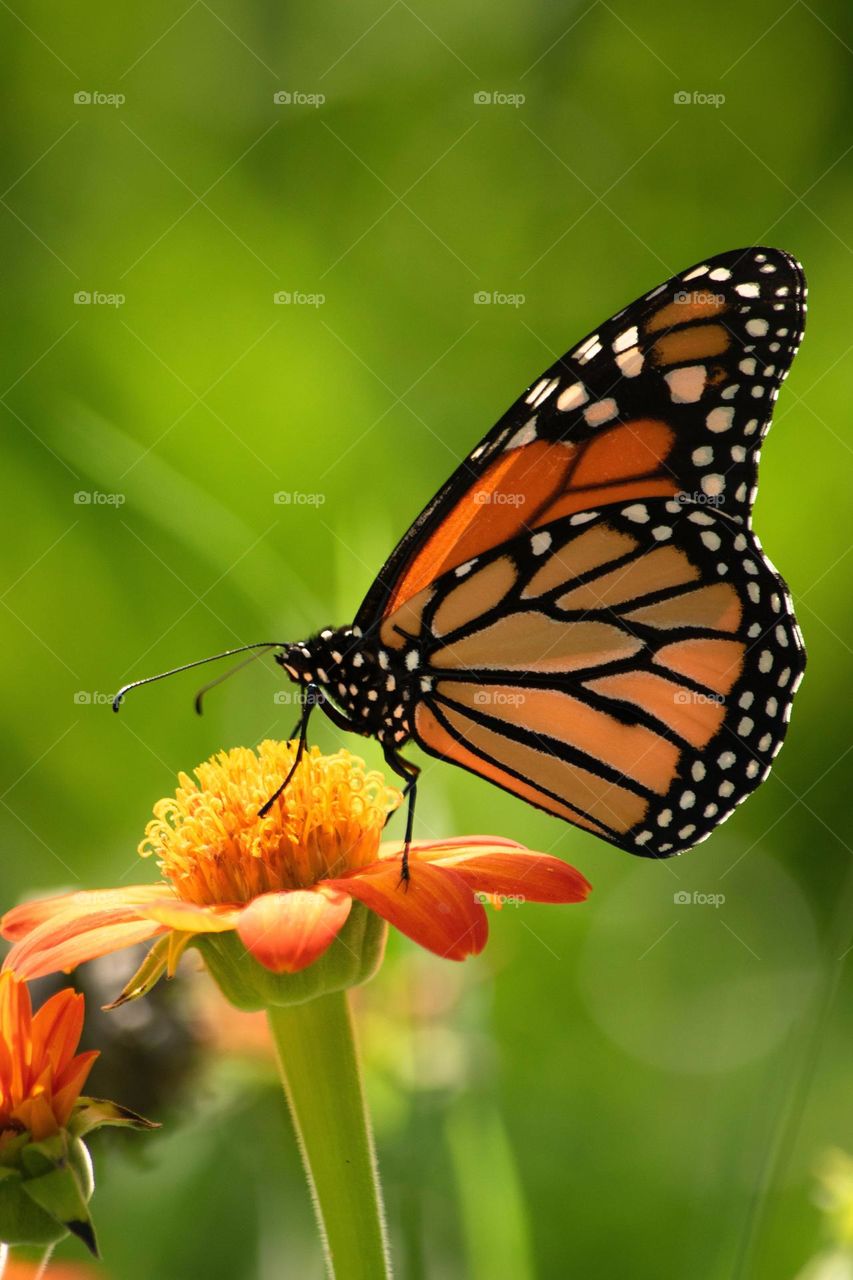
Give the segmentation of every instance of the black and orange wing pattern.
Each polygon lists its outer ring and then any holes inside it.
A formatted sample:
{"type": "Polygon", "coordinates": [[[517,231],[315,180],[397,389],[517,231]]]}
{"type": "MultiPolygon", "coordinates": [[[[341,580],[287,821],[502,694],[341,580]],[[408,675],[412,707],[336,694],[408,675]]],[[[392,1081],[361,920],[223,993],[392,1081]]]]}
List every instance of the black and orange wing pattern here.
{"type": "Polygon", "coordinates": [[[762,781],[781,742],[806,659],[787,589],[749,527],[759,453],[778,391],[803,335],[806,290],[800,264],[779,250],[759,248],[724,253],[672,278],[602,325],[536,381],[465,460],[399,544],[358,613],[355,625],[392,651],[417,644],[418,696],[411,715],[414,737],[427,752],[460,764],[537,805],[638,854],[667,857],[701,841],[762,781]]]}
{"type": "Polygon", "coordinates": [[[792,696],[803,672],[803,652],[784,584],[765,563],[755,539],[719,513],[686,508],[675,500],[654,499],[565,517],[484,554],[469,572],[445,574],[404,610],[406,630],[423,655],[420,694],[413,716],[414,737],[427,752],[448,759],[631,852],[664,857],[702,841],[766,776],[784,736],[792,696]]]}

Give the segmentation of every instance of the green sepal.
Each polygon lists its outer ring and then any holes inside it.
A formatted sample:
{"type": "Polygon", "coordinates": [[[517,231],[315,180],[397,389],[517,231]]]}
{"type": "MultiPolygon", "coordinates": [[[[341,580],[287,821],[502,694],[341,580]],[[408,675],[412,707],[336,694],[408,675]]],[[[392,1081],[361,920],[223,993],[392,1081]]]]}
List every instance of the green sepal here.
{"type": "Polygon", "coordinates": [[[67,1162],[68,1142],[64,1131],[60,1131],[50,1137],[39,1141],[28,1141],[21,1152],[20,1163],[26,1176],[33,1178],[48,1173],[55,1168],[63,1166],[67,1162]]]}
{"type": "Polygon", "coordinates": [[[89,1222],[87,1203],[76,1175],[69,1164],[38,1177],[25,1180],[23,1184],[24,1191],[38,1206],[70,1230],[74,1230],[73,1224],[89,1222]]]}
{"type": "Polygon", "coordinates": [[[67,1126],[68,1132],[73,1136],[79,1138],[104,1125],[147,1130],[160,1128],[158,1123],[150,1121],[129,1109],[111,1101],[86,1097],[81,1097],[75,1106],[67,1126]]]}
{"type": "Polygon", "coordinates": [[[388,926],[377,914],[355,900],[346,922],[326,951],[310,966],[294,974],[276,974],[265,968],[249,953],[235,931],[195,935],[191,944],[199,950],[209,971],[227,999],[238,1008],[248,1011],[299,1004],[367,982],[376,973],[382,962],[388,926]]]}
{"type": "Polygon", "coordinates": [[[0,1145],[0,1177],[6,1166],[16,1170],[20,1162],[20,1154],[30,1141],[30,1136],[27,1131],[6,1139],[0,1145]]]}
{"type": "Polygon", "coordinates": [[[104,1011],[111,1011],[130,1001],[148,993],[166,972],[169,959],[170,934],[158,939],[148,951],[139,968],[115,1000],[103,1006],[104,1011]]]}
{"type": "Polygon", "coordinates": [[[91,1162],[86,1148],[80,1139],[63,1132],[40,1142],[30,1142],[27,1135],[3,1146],[3,1162],[0,1166],[0,1241],[8,1245],[27,1244],[45,1247],[57,1243],[70,1232],[78,1236],[93,1252],[97,1252],[94,1231],[87,1207],[94,1188],[91,1162]],[[15,1146],[16,1166],[8,1162],[9,1148],[15,1146]]]}

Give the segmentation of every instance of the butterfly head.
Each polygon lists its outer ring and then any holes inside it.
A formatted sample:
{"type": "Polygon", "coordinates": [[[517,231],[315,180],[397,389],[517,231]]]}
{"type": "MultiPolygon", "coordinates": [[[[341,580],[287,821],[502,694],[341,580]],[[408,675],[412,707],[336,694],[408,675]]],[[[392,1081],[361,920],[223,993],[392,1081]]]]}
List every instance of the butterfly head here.
{"type": "Polygon", "coordinates": [[[276,660],[294,682],[306,685],[315,684],[328,685],[338,679],[342,666],[348,664],[353,650],[353,628],[338,630],[327,628],[307,640],[283,646],[280,652],[275,655],[276,660]]]}
{"type": "Polygon", "coordinates": [[[307,685],[316,681],[316,675],[318,659],[308,642],[300,642],[283,646],[281,650],[275,654],[275,660],[295,683],[307,685]]]}

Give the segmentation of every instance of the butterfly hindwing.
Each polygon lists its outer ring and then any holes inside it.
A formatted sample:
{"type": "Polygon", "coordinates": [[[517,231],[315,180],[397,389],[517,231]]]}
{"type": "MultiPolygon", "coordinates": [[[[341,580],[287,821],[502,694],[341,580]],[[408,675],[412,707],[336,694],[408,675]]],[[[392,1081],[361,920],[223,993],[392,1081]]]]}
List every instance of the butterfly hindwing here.
{"type": "Polygon", "coordinates": [[[764,779],[784,736],[790,705],[804,666],[802,643],[784,584],[765,559],[754,535],[717,512],[672,498],[608,507],[559,519],[533,533],[520,535],[459,569],[444,574],[386,619],[381,632],[390,649],[415,639],[422,656],[418,698],[412,720],[415,738],[428,753],[447,759],[634,853],[664,857],[700,842],[764,779]]]}
{"type": "Polygon", "coordinates": [[[802,270],[796,260],[778,249],[756,248],[722,253],[676,275],[600,326],[537,379],[475,448],[423,512],[393,552],[355,619],[364,630],[420,591],[436,576],[515,536],[592,507],[634,500],[676,497],[718,509],[737,522],[748,526],[761,441],[768,427],[775,399],[802,337],[806,294],[802,270]]]}

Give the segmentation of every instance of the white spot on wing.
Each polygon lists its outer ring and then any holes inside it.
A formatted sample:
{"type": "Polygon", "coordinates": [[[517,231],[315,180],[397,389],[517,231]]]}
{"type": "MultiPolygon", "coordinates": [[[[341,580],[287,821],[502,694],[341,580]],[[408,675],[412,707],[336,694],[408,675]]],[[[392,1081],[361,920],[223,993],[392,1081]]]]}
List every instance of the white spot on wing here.
{"type": "Polygon", "coordinates": [[[595,347],[600,348],[599,334],[595,333],[588,338],[579,346],[572,353],[575,358],[580,359],[589,358],[588,353],[595,347]]]}
{"type": "Polygon", "coordinates": [[[639,375],[642,370],[644,363],[644,356],[638,347],[633,347],[617,355],[616,360],[617,365],[624,376],[631,378],[639,375]]]}
{"type": "Polygon", "coordinates": [[[536,427],[536,416],[534,416],[522,427],[517,431],[507,443],[506,449],[518,448],[533,442],[536,438],[537,434],[536,427]]]}
{"type": "Polygon", "coordinates": [[[556,408],[561,412],[565,412],[579,407],[587,402],[588,398],[588,394],[582,383],[576,382],[562,391],[556,402],[556,408]]]}
{"type": "Polygon", "coordinates": [[[591,405],[584,410],[584,417],[589,425],[596,426],[608,421],[617,416],[618,408],[615,398],[607,398],[591,405]]]}
{"type": "Polygon", "coordinates": [[[612,344],[612,348],[615,353],[623,352],[628,348],[636,345],[638,340],[638,331],[637,326],[633,326],[618,335],[614,340],[612,344]]]}
{"type": "Polygon", "coordinates": [[[717,407],[708,414],[706,420],[706,424],[709,430],[716,433],[720,433],[730,429],[734,416],[734,407],[717,407]]]}
{"type": "Polygon", "coordinates": [[[529,401],[534,408],[538,408],[551,394],[558,385],[560,380],[557,376],[548,381],[544,380],[545,384],[536,397],[529,401]]]}
{"type": "Polygon", "coordinates": [[[706,385],[706,369],[704,365],[691,365],[677,369],[664,376],[670,390],[671,399],[675,403],[693,403],[699,400],[706,385]]]}
{"type": "Polygon", "coordinates": [[[532,404],[538,397],[541,393],[543,389],[548,383],[548,378],[543,378],[536,384],[528,394],[525,402],[528,404],[532,404]]]}

